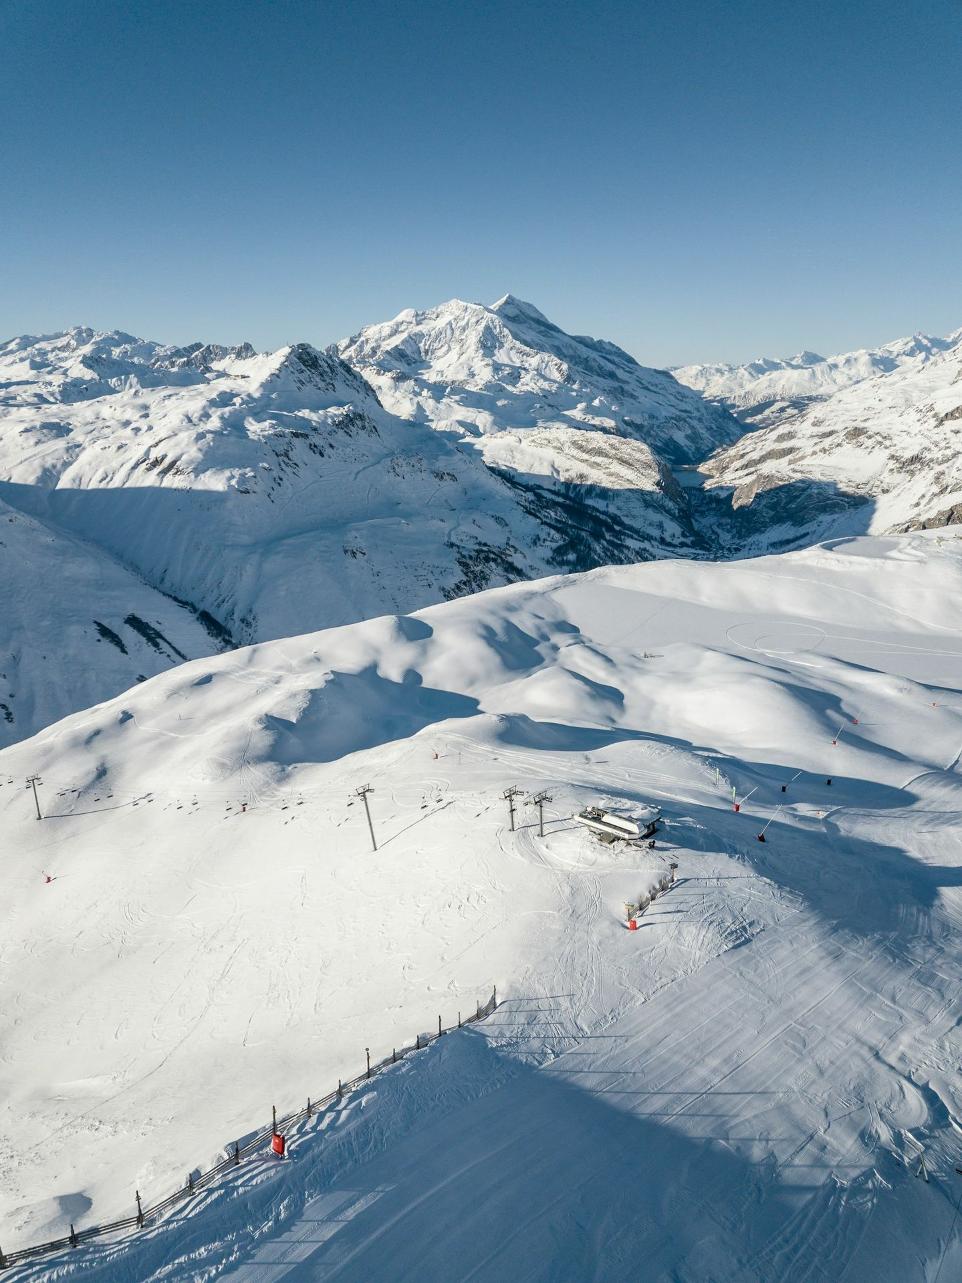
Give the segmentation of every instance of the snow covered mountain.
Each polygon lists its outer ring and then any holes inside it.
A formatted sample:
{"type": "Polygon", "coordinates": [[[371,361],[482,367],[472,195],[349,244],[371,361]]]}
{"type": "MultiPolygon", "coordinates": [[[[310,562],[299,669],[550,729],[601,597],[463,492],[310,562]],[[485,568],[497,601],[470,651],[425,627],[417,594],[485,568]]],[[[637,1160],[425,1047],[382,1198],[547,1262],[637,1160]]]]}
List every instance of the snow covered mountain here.
{"type": "Polygon", "coordinates": [[[667,371],[643,367],[615,344],[563,332],[532,305],[507,295],[490,307],[454,300],[424,312],[404,311],[391,321],[369,327],[338,345],[338,351],[376,387],[383,403],[397,414],[474,441],[490,465],[550,480],[588,479],[602,486],[622,484],[626,467],[654,473],[665,464],[694,464],[714,448],[740,435],[733,418],[679,384],[667,371]],[[644,465],[652,455],[659,463],[644,465]]]}
{"type": "MultiPolygon", "coordinates": [[[[0,345],[0,505],[16,518],[16,553],[4,552],[11,591],[0,637],[0,744],[27,735],[60,716],[110,696],[169,659],[409,610],[515,580],[668,556],[734,556],[798,546],[840,531],[905,529],[956,520],[961,499],[955,433],[960,345],[939,352],[937,340],[890,345],[884,360],[900,367],[816,402],[786,429],[745,434],[735,418],[663,372],[645,369],[614,345],[563,333],[532,306],[507,296],[490,308],[456,301],[367,329],[326,353],[302,343],[259,355],[248,345],[173,347],[87,328],[0,345]],[[116,646],[130,615],[168,639],[159,649],[139,634],[116,646]],[[61,639],[53,681],[21,657],[47,653],[61,639]],[[707,457],[708,491],[699,492],[693,467],[707,457]],[[60,584],[87,584],[83,596],[59,593],[60,584]]],[[[852,378],[857,362],[805,359],[798,366],[811,379],[852,378]]]]}
{"type": "Polygon", "coordinates": [[[183,661],[216,653],[225,643],[214,621],[152,588],[100,548],[44,525],[0,501],[0,583],[3,587],[0,614],[0,746],[22,739],[70,712],[85,708],[183,661]]]}
{"type": "Polygon", "coordinates": [[[735,542],[742,553],[790,547],[845,533],[906,531],[958,523],[962,517],[962,336],[953,348],[842,390],[781,426],[751,433],[702,464],[701,471],[710,476],[709,491],[730,494],[734,508],[735,542]]]}
{"type": "Polygon", "coordinates": [[[427,609],[198,659],[0,752],[0,822],[7,856],[0,920],[0,1239],[6,1251],[120,1215],[177,1189],[235,1142],[363,1068],[365,1046],[377,1059],[497,990],[504,1003],[486,1024],[442,1038],[348,1094],[290,1135],[292,1162],[255,1156],[130,1240],[86,1244],[22,1267],[18,1279],[158,1283],[421,1279],[551,1283],[584,1278],[800,1283],[817,1278],[917,1283],[962,1275],[962,1249],[954,1217],[962,1095],[962,846],[960,840],[962,549],[958,538],[921,535],[845,541],[791,555],[723,564],[665,561],[515,585],[427,609]],[[656,850],[603,846],[569,817],[588,802],[632,813],[652,801],[665,812],[656,850]],[[680,879],[629,934],[623,912],[673,861],[680,879]],[[22,779],[37,769],[47,820],[37,824],[22,779]],[[379,849],[372,852],[356,787],[367,782],[379,849]],[[525,789],[512,832],[503,791],[525,789]],[[549,791],[543,839],[529,799],[549,791]],[[914,1178],[924,1151],[930,1182],[914,1178]]]}
{"type": "MultiPolygon", "coordinates": [[[[140,594],[157,589],[152,617],[162,621],[175,609],[160,593],[191,610],[226,644],[286,636],[425,604],[548,572],[690,552],[699,546],[687,499],[648,437],[669,454],[703,451],[733,438],[734,422],[662,373],[644,371],[613,345],[565,337],[533,310],[503,299],[497,311],[460,304],[438,312],[469,319],[467,333],[449,333],[446,359],[432,349],[449,378],[444,406],[457,402],[456,376],[473,388],[484,370],[506,380],[510,360],[515,400],[526,412],[515,416],[492,391],[471,393],[491,422],[499,399],[504,430],[481,452],[420,411],[404,419],[384,408],[370,384],[338,355],[298,344],[258,356],[249,345],[168,347],[120,332],[100,333],[80,328],[53,336],[17,338],[0,346],[0,502],[31,520],[26,530],[45,531],[37,554],[51,583],[70,582],[78,547],[105,552],[108,579],[126,567],[140,594]],[[543,335],[540,349],[515,339],[508,325],[525,336],[543,335]]],[[[86,671],[82,692],[51,685],[46,703],[13,688],[22,709],[15,733],[30,734],[48,719],[117,692],[141,670],[105,675],[68,648],[62,662],[86,671]]],[[[31,618],[36,599],[22,595],[10,626],[20,635],[42,638],[44,624],[31,618]]],[[[117,604],[98,604],[95,587],[87,613],[104,621],[117,604]]],[[[195,640],[184,653],[206,653],[195,640]]]]}
{"type": "Polygon", "coordinates": [[[923,365],[934,357],[956,346],[962,338],[962,328],[943,339],[918,333],[872,349],[863,349],[828,357],[807,351],[785,359],[762,358],[743,365],[719,364],[697,364],[674,368],[671,373],[682,383],[697,390],[707,398],[730,408],[743,423],[759,427],[774,426],[840,390],[882,374],[923,365]]]}

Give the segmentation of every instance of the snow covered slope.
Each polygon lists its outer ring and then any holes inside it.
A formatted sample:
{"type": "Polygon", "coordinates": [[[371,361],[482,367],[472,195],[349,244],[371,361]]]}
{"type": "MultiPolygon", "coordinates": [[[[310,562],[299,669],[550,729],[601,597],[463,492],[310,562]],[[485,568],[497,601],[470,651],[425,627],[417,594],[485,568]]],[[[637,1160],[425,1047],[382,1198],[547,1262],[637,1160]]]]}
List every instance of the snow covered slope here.
{"type": "Polygon", "coordinates": [[[745,423],[762,427],[774,426],[840,390],[881,374],[923,365],[933,358],[957,345],[962,338],[962,329],[944,338],[915,334],[872,349],[866,349],[825,357],[809,351],[784,359],[761,358],[743,365],[721,364],[698,364],[674,368],[671,372],[677,380],[729,408],[745,423]]]}
{"type": "Polygon", "coordinates": [[[795,546],[834,534],[903,531],[958,523],[962,514],[962,455],[959,450],[959,431],[962,424],[962,337],[954,347],[930,359],[849,387],[806,411],[782,427],[749,434],[702,465],[701,471],[710,476],[709,487],[730,489],[736,512],[737,541],[743,551],[795,546]]]}
{"type": "MultiPolygon", "coordinates": [[[[0,501],[51,527],[80,537],[122,561],[153,586],[207,613],[237,642],[277,637],[423,605],[514,579],[689,550],[697,543],[684,497],[644,443],[585,430],[572,440],[544,429],[522,440],[505,438],[501,458],[508,480],[490,470],[476,451],[420,422],[405,422],[383,409],[370,385],[338,357],[300,344],[259,356],[248,346],[170,348],[117,334],[78,329],[57,336],[16,339],[0,347],[0,501]],[[525,483],[525,472],[551,456],[551,486],[525,483]],[[604,467],[596,466],[602,438],[604,467]]],[[[684,401],[708,422],[714,413],[677,386],[679,431],[685,430],[684,401]]]]}
{"type": "Polygon", "coordinates": [[[187,660],[215,653],[225,645],[213,622],[153,589],[101,549],[47,527],[0,501],[0,584],[3,590],[0,611],[0,747],[21,739],[68,714],[116,695],[136,682],[187,660]]]}
{"type": "Polygon", "coordinates": [[[406,310],[391,321],[368,327],[337,345],[341,355],[365,374],[387,407],[403,417],[474,439],[489,464],[565,480],[566,458],[576,456],[580,474],[600,485],[621,484],[627,466],[657,478],[658,466],[650,457],[670,463],[693,463],[740,433],[730,416],[681,385],[666,371],[643,367],[615,344],[563,332],[532,305],[507,295],[490,307],[454,300],[427,311],[406,310]]]}
{"type": "Polygon", "coordinates": [[[933,534],[842,542],[787,556],[723,564],[668,561],[512,586],[418,612],[265,644],[184,665],[0,753],[0,813],[8,866],[0,912],[0,1241],[6,1249],[117,1214],[178,1186],[226,1145],[362,1067],[365,1045],[377,1056],[498,989],[506,1000],[485,1030],[447,1037],[312,1122],[284,1165],[257,1161],[128,1248],[85,1246],[20,1274],[114,1283],[214,1279],[230,1266],[233,1280],[697,1280],[794,1283],[818,1278],[916,1283],[962,1271],[955,1212],[962,1105],[962,846],[960,842],[962,701],[962,543],[933,534]],[[666,825],[655,852],[604,848],[567,817],[588,801],[631,812],[650,800],[663,805],[666,825]],[[672,859],[681,881],[629,934],[622,909],[672,859]],[[526,806],[511,834],[502,793],[508,785],[551,793],[544,840],[526,806]],[[21,778],[42,771],[47,820],[33,820],[21,778]],[[356,788],[367,782],[379,847],[372,853],[356,788]],[[923,1145],[931,1182],[913,1176],[923,1145]]]}

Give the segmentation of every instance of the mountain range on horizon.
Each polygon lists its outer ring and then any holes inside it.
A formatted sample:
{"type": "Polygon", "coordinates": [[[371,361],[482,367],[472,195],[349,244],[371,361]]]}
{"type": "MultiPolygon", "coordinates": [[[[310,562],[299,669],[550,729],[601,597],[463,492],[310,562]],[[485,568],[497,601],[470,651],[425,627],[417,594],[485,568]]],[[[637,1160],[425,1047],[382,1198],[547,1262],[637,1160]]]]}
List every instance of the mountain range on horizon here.
{"type": "Polygon", "coordinates": [[[743,364],[723,363],[691,364],[673,367],[671,371],[678,380],[728,408],[746,425],[757,427],[772,426],[845,388],[874,377],[919,365],[957,346],[962,339],[962,327],[947,336],[939,337],[918,332],[873,348],[858,349],[826,357],[808,350],[786,358],[761,357],[743,364]]]}
{"type": "Polygon", "coordinates": [[[87,328],[0,343],[0,561],[12,604],[0,626],[0,743],[15,740],[187,657],[423,606],[520,579],[665,557],[720,558],[797,547],[840,533],[911,528],[954,520],[962,491],[954,444],[962,338],[901,340],[870,352],[666,371],[642,366],[614,343],[565,333],[530,304],[507,294],[490,307],[456,300],[370,326],[324,351],[300,342],[271,353],[199,342],[180,347],[87,328]],[[62,676],[32,662],[59,644],[71,656],[62,676]],[[918,455],[939,458],[939,467],[922,476],[918,455]]]}

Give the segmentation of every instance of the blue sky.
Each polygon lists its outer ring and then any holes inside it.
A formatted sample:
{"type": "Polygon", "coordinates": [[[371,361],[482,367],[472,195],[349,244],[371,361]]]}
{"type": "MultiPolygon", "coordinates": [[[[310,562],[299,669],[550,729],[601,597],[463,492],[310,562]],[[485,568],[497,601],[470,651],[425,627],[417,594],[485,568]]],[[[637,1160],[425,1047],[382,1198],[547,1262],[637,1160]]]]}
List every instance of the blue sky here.
{"type": "Polygon", "coordinates": [[[373,321],[455,296],[489,302],[508,291],[532,301],[564,328],[612,339],[651,364],[847,349],[921,330],[942,333],[962,325],[962,3],[946,0],[914,5],[888,0],[694,0],[581,3],[488,0],[484,4],[216,0],[0,0],[0,335],[49,331],[81,323],[175,341],[328,342],[373,321]]]}

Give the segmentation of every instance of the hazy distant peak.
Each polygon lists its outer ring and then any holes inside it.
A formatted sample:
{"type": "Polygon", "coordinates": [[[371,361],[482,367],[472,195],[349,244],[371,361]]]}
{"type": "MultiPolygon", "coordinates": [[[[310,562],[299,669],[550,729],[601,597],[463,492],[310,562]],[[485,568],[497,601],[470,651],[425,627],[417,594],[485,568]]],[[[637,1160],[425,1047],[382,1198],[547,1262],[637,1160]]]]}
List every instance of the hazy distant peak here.
{"type": "Polygon", "coordinates": [[[762,357],[742,365],[722,363],[698,364],[675,368],[671,371],[679,381],[737,412],[743,421],[770,426],[808,406],[864,381],[936,360],[957,346],[962,336],[962,329],[944,337],[916,333],[872,348],[863,348],[826,357],[807,350],[787,358],[762,357]]]}

